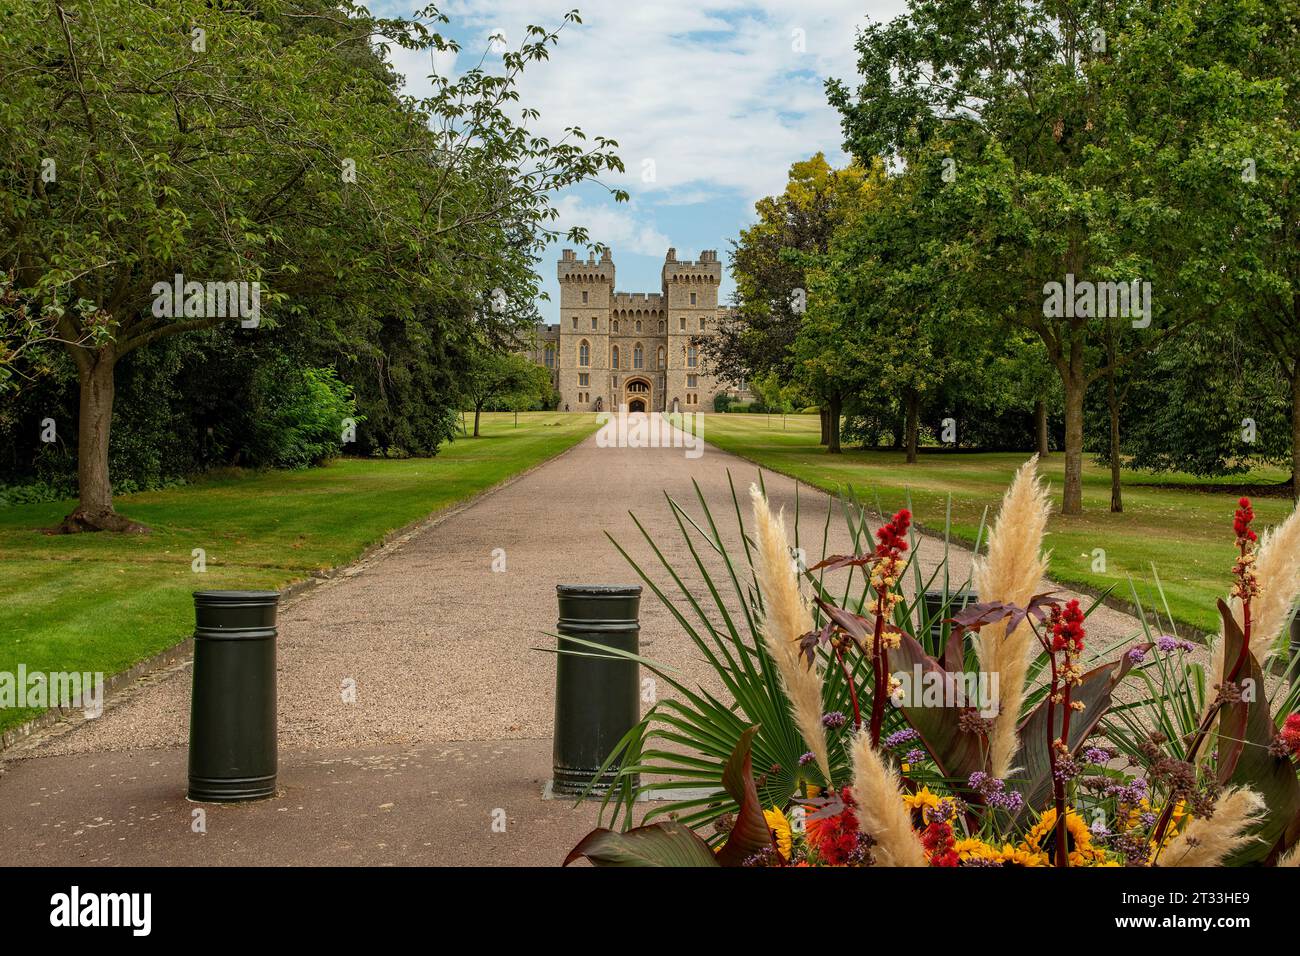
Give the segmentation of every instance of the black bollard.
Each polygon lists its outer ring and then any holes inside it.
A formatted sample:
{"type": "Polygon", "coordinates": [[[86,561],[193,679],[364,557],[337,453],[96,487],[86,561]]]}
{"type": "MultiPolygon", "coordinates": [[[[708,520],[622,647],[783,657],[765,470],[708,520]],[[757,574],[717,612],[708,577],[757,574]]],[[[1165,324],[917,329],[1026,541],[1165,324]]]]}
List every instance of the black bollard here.
{"type": "MultiPolygon", "coordinates": [[[[595,781],[592,792],[606,792],[615,779],[616,764],[597,779],[598,771],[620,740],[639,720],[638,684],[639,666],[635,661],[560,653],[557,658],[553,769],[553,793],[580,795],[595,781]]],[[[583,654],[600,654],[598,650],[564,640],[567,635],[634,654],[639,653],[639,617],[640,586],[558,585],[557,591],[559,606],[559,648],[583,654]]]]}
{"type": "Polygon", "coordinates": [[[977,599],[973,592],[967,591],[948,592],[947,597],[947,606],[945,612],[945,591],[941,590],[926,590],[923,599],[926,619],[930,621],[930,633],[936,647],[941,651],[945,624],[945,620],[960,611],[964,604],[971,603],[977,599]]]}
{"type": "Polygon", "coordinates": [[[190,729],[188,798],[195,801],[226,802],[258,799],[275,795],[277,767],[276,616],[279,593],[272,591],[203,591],[194,593],[196,619],[190,729]]]}

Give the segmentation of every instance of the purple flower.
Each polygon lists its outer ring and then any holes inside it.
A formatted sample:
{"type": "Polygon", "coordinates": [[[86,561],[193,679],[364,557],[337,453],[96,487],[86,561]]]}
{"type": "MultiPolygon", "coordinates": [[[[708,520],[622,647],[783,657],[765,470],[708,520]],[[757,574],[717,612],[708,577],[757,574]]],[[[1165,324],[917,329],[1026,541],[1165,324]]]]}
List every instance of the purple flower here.
{"type": "Polygon", "coordinates": [[[912,749],[907,753],[903,759],[905,763],[911,764],[921,762],[925,760],[927,755],[925,751],[921,749],[912,749]]]}
{"type": "Polygon", "coordinates": [[[982,790],[986,782],[989,778],[987,773],[983,771],[976,771],[970,774],[969,780],[969,784],[973,789],[982,790]]]}
{"type": "Polygon", "coordinates": [[[1157,638],[1156,645],[1161,652],[1169,653],[1176,649],[1178,645],[1178,641],[1175,637],[1168,635],[1162,635],[1157,638]]]}
{"type": "Polygon", "coordinates": [[[1136,664],[1141,662],[1146,657],[1146,649],[1140,646],[1136,646],[1129,650],[1127,655],[1130,662],[1136,664]]]}
{"type": "Polygon", "coordinates": [[[919,734],[913,729],[907,728],[889,735],[883,739],[883,745],[889,748],[895,748],[919,740],[919,734]]]}
{"type": "Polygon", "coordinates": [[[1099,765],[1103,765],[1111,759],[1111,753],[1105,749],[1094,747],[1085,748],[1083,755],[1086,762],[1090,764],[1099,765]]]}
{"type": "Polygon", "coordinates": [[[832,729],[840,729],[847,723],[847,719],[846,715],[838,711],[834,711],[823,714],[822,721],[825,728],[832,729]]]}
{"type": "Polygon", "coordinates": [[[799,759],[799,766],[805,766],[814,762],[816,758],[812,752],[805,752],[799,759]]]}

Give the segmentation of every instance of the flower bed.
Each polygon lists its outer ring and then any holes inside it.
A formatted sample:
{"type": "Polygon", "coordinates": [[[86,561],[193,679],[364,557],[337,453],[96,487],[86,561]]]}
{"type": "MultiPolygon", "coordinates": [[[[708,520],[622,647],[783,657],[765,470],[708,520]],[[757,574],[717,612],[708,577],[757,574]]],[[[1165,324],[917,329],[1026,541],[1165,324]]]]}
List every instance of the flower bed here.
{"type": "Polygon", "coordinates": [[[1093,606],[1038,590],[1049,560],[1041,548],[1049,500],[1031,458],[1009,487],[969,584],[978,597],[968,602],[949,586],[946,560],[926,581],[919,567],[909,511],[901,510],[872,532],[862,506],[845,500],[854,550],[805,567],[784,528],[759,487],[752,488],[753,529],[740,528],[740,547],[728,548],[708,504],[700,521],[670,500],[710,599],[708,607],[654,548],[682,600],[676,602],[634,561],[641,578],[671,609],[731,695],[731,701],[678,681],[668,669],[642,659],[678,692],[657,704],[609,757],[621,781],[604,801],[610,825],[591,832],[569,855],[601,865],[1017,867],[1296,865],[1300,860],[1300,717],[1291,676],[1270,686],[1263,677],[1287,650],[1283,631],[1300,588],[1300,511],[1259,540],[1249,499],[1240,499],[1232,522],[1238,550],[1228,599],[1217,602],[1222,624],[1208,668],[1192,659],[1193,644],[1148,622],[1123,647],[1091,647],[1086,623],[1093,606]],[[685,785],[715,788],[710,795],[656,806],[633,828],[635,799],[685,785]],[[937,580],[943,582],[943,609],[934,616],[921,599],[937,580]],[[723,569],[716,577],[702,556],[711,551],[723,569]],[[827,574],[848,578],[832,592],[827,574]]]}

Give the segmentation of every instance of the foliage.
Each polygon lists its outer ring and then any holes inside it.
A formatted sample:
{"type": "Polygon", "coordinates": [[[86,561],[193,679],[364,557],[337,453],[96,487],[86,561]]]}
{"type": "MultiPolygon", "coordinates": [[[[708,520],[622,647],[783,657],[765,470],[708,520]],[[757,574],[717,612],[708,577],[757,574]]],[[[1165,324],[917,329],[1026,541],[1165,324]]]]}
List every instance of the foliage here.
{"type": "MultiPolygon", "coordinates": [[[[824,779],[811,757],[819,744],[796,729],[790,679],[773,660],[763,635],[777,621],[769,567],[756,565],[757,538],[746,530],[732,489],[740,546],[729,551],[711,509],[700,494],[698,520],[668,498],[695,567],[677,571],[637,521],[681,601],[672,601],[649,573],[619,548],[709,661],[734,704],[700,687],[687,687],[654,661],[590,644],[585,651],[633,658],[668,682],[679,695],[659,702],[612,752],[604,768],[617,767],[618,783],[604,799],[601,812],[631,828],[636,796],[688,784],[712,792],[650,809],[633,833],[640,847],[680,843],[682,823],[723,852],[736,833],[745,841],[744,865],[871,865],[878,841],[901,836],[858,828],[873,808],[853,802],[861,778],[848,749],[868,746],[902,774],[897,798],[912,812],[913,834],[930,866],[1154,866],[1196,859],[1197,840],[1178,835],[1213,825],[1216,807],[1238,787],[1264,796],[1262,813],[1224,836],[1232,864],[1274,862],[1300,839],[1300,735],[1278,735],[1297,703],[1294,688],[1274,709],[1242,690],[1265,685],[1249,646],[1253,537],[1250,504],[1243,498],[1235,521],[1240,550],[1233,592],[1245,602],[1246,636],[1220,601],[1227,637],[1220,688],[1208,698],[1201,664],[1191,663],[1187,641],[1146,631],[1127,647],[1095,647],[1085,638],[1088,609],[1045,592],[1020,606],[1004,602],[963,603],[949,581],[946,555],[930,579],[923,581],[906,510],[876,530],[874,550],[859,547],[872,538],[864,510],[851,497],[840,500],[855,553],[826,557],[827,514],[820,562],[782,572],[800,577],[812,596],[813,630],[796,638],[820,684],[831,779],[824,779]],[[986,696],[966,634],[998,622],[1031,628],[1039,642],[1018,714],[1020,750],[1012,777],[995,780],[988,771],[986,696]],[[734,778],[737,761],[752,750],[759,772],[751,784],[766,817],[768,848],[747,831],[754,802],[734,778]],[[1215,756],[1198,765],[1197,752],[1217,716],[1221,720],[1215,756]],[[942,580],[939,616],[904,591],[919,595],[942,580]],[[929,696],[928,686],[968,688],[929,696]],[[717,582],[703,556],[723,572],[717,582]],[[1243,661],[1254,671],[1242,684],[1243,661]],[[1171,725],[1170,707],[1184,714],[1171,725]],[[675,824],[655,829],[665,815],[675,824]]],[[[609,830],[588,837],[605,853],[623,844],[609,830]]],[[[792,549],[800,549],[797,502],[792,549]]]]}

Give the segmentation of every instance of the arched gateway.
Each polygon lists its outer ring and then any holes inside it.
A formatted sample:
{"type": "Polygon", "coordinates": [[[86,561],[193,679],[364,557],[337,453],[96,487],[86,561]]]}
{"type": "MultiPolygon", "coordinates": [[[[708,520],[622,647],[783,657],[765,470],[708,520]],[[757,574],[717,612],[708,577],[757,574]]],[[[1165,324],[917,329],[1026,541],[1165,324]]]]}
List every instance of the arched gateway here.
{"type": "Polygon", "coordinates": [[[652,388],[650,383],[646,378],[635,377],[628,380],[625,385],[625,402],[630,412],[639,412],[644,413],[650,411],[653,407],[652,400],[652,388]]]}

